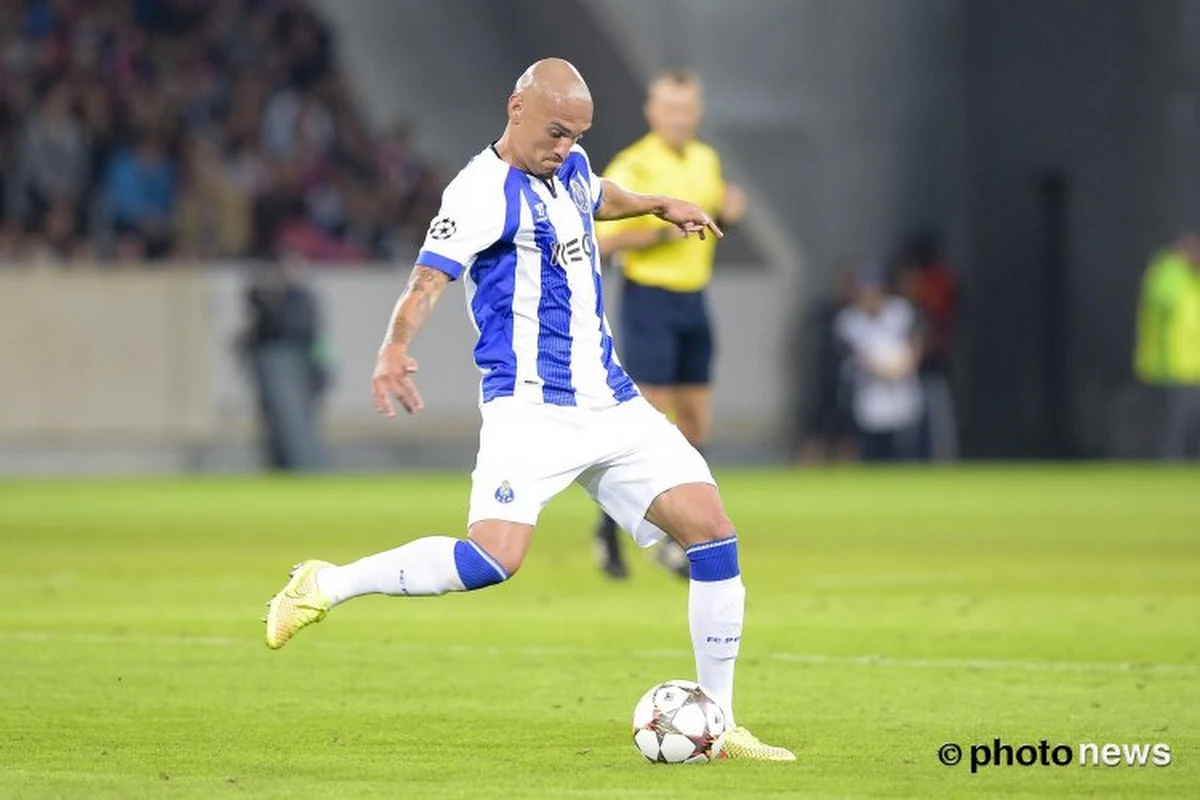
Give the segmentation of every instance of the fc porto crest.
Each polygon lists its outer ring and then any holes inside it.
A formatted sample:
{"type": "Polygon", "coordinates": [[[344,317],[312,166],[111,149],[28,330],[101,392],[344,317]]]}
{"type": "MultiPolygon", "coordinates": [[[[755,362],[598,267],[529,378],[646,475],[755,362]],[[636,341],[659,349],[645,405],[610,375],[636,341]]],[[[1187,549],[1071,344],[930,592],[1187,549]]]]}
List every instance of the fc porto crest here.
{"type": "Polygon", "coordinates": [[[505,504],[509,504],[514,500],[515,494],[513,489],[508,480],[503,480],[493,495],[498,503],[505,504]]]}
{"type": "Polygon", "coordinates": [[[572,200],[581,214],[590,215],[592,211],[592,206],[590,194],[586,183],[581,175],[577,173],[570,180],[570,184],[569,188],[572,200]]]}

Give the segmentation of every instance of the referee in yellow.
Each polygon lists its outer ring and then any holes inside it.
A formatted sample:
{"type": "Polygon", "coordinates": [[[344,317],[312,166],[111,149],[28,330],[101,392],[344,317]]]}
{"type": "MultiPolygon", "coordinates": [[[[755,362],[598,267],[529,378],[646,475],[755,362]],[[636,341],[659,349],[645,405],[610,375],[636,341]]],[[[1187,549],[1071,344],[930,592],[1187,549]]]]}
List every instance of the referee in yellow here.
{"type": "MultiPolygon", "coordinates": [[[[705,291],[711,277],[717,238],[684,237],[677,228],[653,216],[598,223],[597,233],[601,256],[612,256],[623,272],[619,343],[622,363],[648,401],[673,419],[685,436],[697,449],[705,446],[710,426],[710,370],[715,348],[705,291]]],[[[703,113],[703,85],[690,71],[676,70],[660,73],[650,84],[644,110],[650,132],[615,156],[604,175],[635,192],[673,195],[698,204],[724,226],[739,221],[745,209],[745,195],[736,187],[725,183],[717,151],[695,138],[703,113]]],[[[609,576],[619,579],[627,576],[614,520],[604,515],[596,534],[601,566],[609,576]]],[[[687,579],[689,563],[677,547],[660,546],[659,559],[669,568],[687,579]]]]}

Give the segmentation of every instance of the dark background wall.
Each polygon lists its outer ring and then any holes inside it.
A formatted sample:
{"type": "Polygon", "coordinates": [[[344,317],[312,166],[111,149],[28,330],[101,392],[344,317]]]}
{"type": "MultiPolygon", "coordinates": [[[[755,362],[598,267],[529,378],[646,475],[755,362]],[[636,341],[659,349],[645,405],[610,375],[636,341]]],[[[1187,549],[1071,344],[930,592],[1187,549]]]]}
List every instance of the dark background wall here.
{"type": "Polygon", "coordinates": [[[1196,142],[1195,83],[1183,53],[1196,45],[1194,2],[1118,0],[970,0],[965,21],[968,214],[963,238],[968,324],[965,351],[968,448],[976,454],[994,456],[1087,456],[1142,448],[1152,426],[1151,407],[1132,380],[1130,364],[1138,282],[1149,252],[1186,224],[1195,225],[1195,191],[1184,188],[1194,172],[1196,142]]]}

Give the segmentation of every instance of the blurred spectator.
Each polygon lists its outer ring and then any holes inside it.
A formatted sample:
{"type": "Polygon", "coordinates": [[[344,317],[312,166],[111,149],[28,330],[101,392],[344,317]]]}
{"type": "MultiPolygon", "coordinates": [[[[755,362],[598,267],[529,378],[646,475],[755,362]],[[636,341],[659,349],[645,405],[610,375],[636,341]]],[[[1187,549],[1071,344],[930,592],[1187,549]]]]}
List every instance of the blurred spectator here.
{"type": "Polygon", "coordinates": [[[20,219],[27,231],[42,231],[47,213],[52,206],[65,205],[72,209],[73,215],[81,215],[90,174],[90,147],[84,126],[73,113],[71,88],[64,80],[53,85],[46,93],[33,116],[26,121],[17,146],[9,188],[8,207],[16,218],[20,219]]]}
{"type": "Polygon", "coordinates": [[[172,219],[176,203],[177,184],[174,167],[168,159],[164,143],[157,133],[147,132],[139,135],[133,148],[126,148],[113,155],[105,181],[105,194],[117,238],[128,240],[137,239],[145,257],[151,259],[162,258],[169,253],[173,235],[172,219]]]}
{"type": "Polygon", "coordinates": [[[190,139],[185,164],[185,181],[176,216],[177,252],[184,257],[203,259],[234,257],[246,254],[250,244],[251,209],[249,200],[235,181],[230,168],[226,165],[216,144],[208,138],[199,137],[190,139]]]}
{"type": "Polygon", "coordinates": [[[1200,236],[1188,231],[1171,246],[1154,255],[1144,275],[1138,317],[1135,369],[1139,378],[1147,384],[1160,388],[1166,397],[1166,409],[1159,446],[1159,456],[1167,461],[1200,456],[1200,236]]]}
{"type": "Polygon", "coordinates": [[[240,343],[254,380],[263,428],[264,457],[268,466],[282,470],[319,470],[325,466],[324,449],[318,431],[318,403],[329,379],[316,299],[306,282],[304,262],[288,253],[279,267],[268,267],[246,293],[250,324],[240,343]]]}
{"type": "Polygon", "coordinates": [[[47,265],[81,264],[87,262],[92,255],[91,249],[85,237],[79,234],[76,224],[76,211],[70,203],[60,201],[50,205],[45,214],[41,234],[31,236],[25,247],[25,257],[31,262],[47,265]]]}
{"type": "Polygon", "coordinates": [[[278,232],[285,222],[304,219],[306,212],[304,197],[304,176],[298,163],[284,161],[268,174],[267,181],[254,206],[254,242],[252,250],[256,256],[268,258],[276,251],[275,242],[278,232]]]}
{"type": "Polygon", "coordinates": [[[860,458],[870,461],[915,459],[919,454],[919,427],[923,409],[923,400],[917,372],[920,349],[916,312],[907,300],[887,293],[883,270],[877,263],[867,263],[855,270],[854,303],[839,313],[834,324],[836,336],[848,352],[846,368],[850,377],[852,414],[859,433],[860,458]]]}
{"type": "Polygon", "coordinates": [[[15,261],[19,253],[20,245],[20,235],[14,224],[4,222],[0,222],[0,267],[9,266],[15,261]]]}
{"type": "Polygon", "coordinates": [[[102,184],[108,163],[117,143],[125,136],[114,115],[113,104],[108,89],[99,83],[93,83],[84,90],[82,98],[82,118],[89,144],[89,166],[88,187],[91,189],[102,184]]]}
{"type": "Polygon", "coordinates": [[[958,456],[958,439],[956,418],[950,380],[953,340],[958,313],[955,278],[943,255],[940,237],[933,229],[920,229],[909,237],[900,254],[898,292],[913,305],[921,316],[922,345],[919,373],[924,400],[924,409],[921,425],[919,458],[940,461],[956,460],[958,456]]]}
{"type": "Polygon", "coordinates": [[[804,406],[803,440],[796,455],[797,460],[804,463],[853,460],[857,454],[856,429],[851,408],[851,386],[844,368],[845,348],[838,338],[835,328],[836,321],[843,310],[851,305],[854,295],[854,266],[847,261],[836,268],[832,295],[819,299],[807,322],[798,333],[797,349],[811,345],[810,371],[804,387],[809,397],[804,406]]]}
{"type": "Polygon", "coordinates": [[[262,137],[264,151],[273,158],[280,160],[301,155],[307,160],[316,162],[328,152],[333,143],[335,132],[334,121],[327,107],[313,92],[298,90],[292,87],[285,87],[278,91],[268,102],[262,122],[262,137]]]}

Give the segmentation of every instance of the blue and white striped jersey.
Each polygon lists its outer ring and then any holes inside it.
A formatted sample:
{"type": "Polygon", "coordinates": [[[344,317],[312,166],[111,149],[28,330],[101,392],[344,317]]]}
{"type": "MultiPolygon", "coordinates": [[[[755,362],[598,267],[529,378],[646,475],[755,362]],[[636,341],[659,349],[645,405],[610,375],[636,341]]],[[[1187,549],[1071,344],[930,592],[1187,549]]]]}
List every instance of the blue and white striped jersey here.
{"type": "Polygon", "coordinates": [[[475,156],[445,189],[439,214],[432,222],[416,263],[465,279],[468,310],[478,335],[473,358],[482,375],[481,404],[507,395],[533,403],[600,408],[631,400],[639,394],[614,353],[610,326],[604,312],[599,255],[593,231],[593,216],[601,201],[601,183],[582,148],[576,145],[553,177],[541,180],[506,163],[490,146],[475,156]]]}

